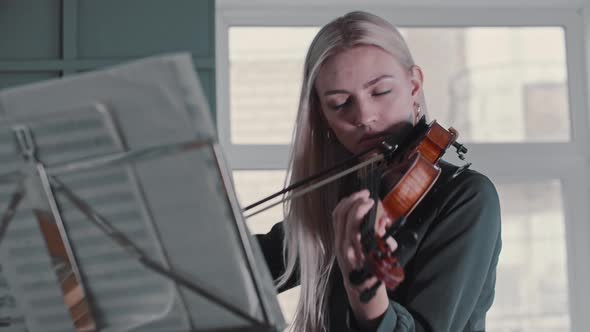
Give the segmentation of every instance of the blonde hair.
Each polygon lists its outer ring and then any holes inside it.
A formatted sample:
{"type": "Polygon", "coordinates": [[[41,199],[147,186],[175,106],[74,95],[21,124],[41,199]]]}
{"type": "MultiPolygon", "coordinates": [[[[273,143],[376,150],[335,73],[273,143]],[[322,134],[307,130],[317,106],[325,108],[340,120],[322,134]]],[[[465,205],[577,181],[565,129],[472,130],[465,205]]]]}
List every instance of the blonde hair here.
{"type": "MultiPolygon", "coordinates": [[[[308,50],[305,60],[302,86],[290,160],[287,182],[294,183],[333,165],[351,154],[334,137],[330,136],[328,126],[322,114],[318,97],[313,87],[321,65],[330,57],[342,51],[360,45],[373,45],[379,47],[394,56],[402,66],[408,69],[415,65],[404,39],[396,28],[384,19],[365,12],[355,11],[333,20],[322,28],[315,37],[308,50]]],[[[314,332],[327,331],[329,326],[327,305],[331,287],[329,278],[335,263],[334,234],[331,218],[331,213],[345,189],[344,181],[337,181],[291,201],[284,206],[286,219],[285,224],[285,240],[283,247],[287,271],[279,278],[279,285],[283,285],[293,273],[299,272],[301,287],[300,297],[291,329],[295,331],[314,332]]]]}

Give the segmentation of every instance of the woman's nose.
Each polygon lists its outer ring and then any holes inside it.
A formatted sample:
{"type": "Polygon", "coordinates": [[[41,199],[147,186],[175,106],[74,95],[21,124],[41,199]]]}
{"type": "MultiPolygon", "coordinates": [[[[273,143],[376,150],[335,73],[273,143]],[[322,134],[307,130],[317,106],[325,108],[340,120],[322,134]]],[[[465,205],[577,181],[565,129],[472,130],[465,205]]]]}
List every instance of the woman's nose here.
{"type": "Polygon", "coordinates": [[[356,106],[354,112],[353,124],[358,127],[363,126],[368,126],[372,123],[376,121],[377,117],[377,113],[373,105],[366,102],[357,102],[355,106],[356,106]]]}

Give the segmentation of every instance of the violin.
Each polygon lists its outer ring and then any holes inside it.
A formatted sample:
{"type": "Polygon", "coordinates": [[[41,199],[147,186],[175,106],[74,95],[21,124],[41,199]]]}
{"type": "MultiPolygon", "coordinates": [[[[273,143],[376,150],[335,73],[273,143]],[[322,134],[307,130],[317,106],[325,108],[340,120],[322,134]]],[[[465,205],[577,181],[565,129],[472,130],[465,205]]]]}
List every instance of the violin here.
{"type": "MultiPolygon", "coordinates": [[[[385,212],[384,218],[388,218],[393,221],[392,225],[388,228],[383,236],[376,235],[374,230],[377,205],[376,203],[361,224],[361,243],[366,259],[363,268],[350,272],[349,279],[353,284],[360,284],[373,275],[378,279],[373,285],[361,292],[360,298],[362,302],[367,302],[373,297],[381,283],[391,290],[397,287],[404,279],[404,271],[396,254],[392,252],[386,242],[389,237],[395,238],[406,225],[406,219],[431,189],[441,174],[441,170],[438,163],[441,158],[449,147],[454,146],[457,150],[459,157],[462,161],[467,150],[461,143],[457,143],[458,133],[454,128],[445,129],[434,120],[428,125],[423,116],[393,153],[390,144],[385,140],[376,147],[386,155],[385,160],[375,165],[364,175],[361,186],[368,188],[371,194],[371,198],[380,200],[385,212]]],[[[417,235],[411,232],[403,239],[397,239],[399,251],[417,241],[417,235]]]]}
{"type": "MultiPolygon", "coordinates": [[[[458,133],[454,128],[445,129],[435,121],[427,124],[424,115],[402,140],[398,145],[392,137],[385,137],[382,142],[319,173],[297,182],[276,193],[271,195],[244,208],[243,213],[278,196],[293,191],[290,195],[277,202],[246,216],[248,218],[286,201],[305,194],[341,177],[356,171],[363,174],[360,186],[369,189],[371,196],[375,201],[380,200],[385,211],[386,217],[390,218],[393,222],[383,236],[376,235],[374,231],[377,207],[376,203],[361,224],[361,243],[366,259],[363,267],[350,273],[349,280],[358,286],[373,275],[379,279],[371,286],[360,293],[361,302],[368,302],[375,294],[382,282],[390,290],[396,288],[404,279],[404,272],[396,253],[391,251],[386,241],[391,237],[395,238],[407,225],[406,219],[432,188],[442,172],[438,163],[449,147],[454,146],[460,159],[464,160],[467,148],[457,142],[458,133]],[[306,185],[309,185],[301,190],[294,190],[306,185]]],[[[417,240],[417,235],[411,232],[409,238],[397,239],[398,246],[397,253],[417,240]]],[[[471,165],[466,164],[460,168],[460,172],[471,165]]]]}

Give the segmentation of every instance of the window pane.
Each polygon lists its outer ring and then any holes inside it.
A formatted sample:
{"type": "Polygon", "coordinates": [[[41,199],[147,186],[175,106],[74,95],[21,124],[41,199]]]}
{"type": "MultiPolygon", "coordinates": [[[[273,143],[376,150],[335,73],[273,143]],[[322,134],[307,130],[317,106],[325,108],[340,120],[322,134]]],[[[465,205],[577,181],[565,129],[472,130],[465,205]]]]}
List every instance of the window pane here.
{"type": "Polygon", "coordinates": [[[446,125],[456,127],[464,141],[485,142],[568,141],[570,136],[568,99],[564,33],[561,27],[492,27],[488,28],[415,28],[402,30],[412,52],[416,63],[424,70],[424,87],[428,109],[431,117],[446,125]]]}
{"type": "MultiPolygon", "coordinates": [[[[570,137],[570,127],[564,34],[562,27],[488,27],[484,28],[402,28],[401,32],[408,42],[416,63],[423,68],[425,79],[424,87],[430,116],[444,125],[456,127],[465,142],[528,142],[567,141],[570,137]]],[[[286,144],[290,142],[300,90],[303,62],[306,50],[318,28],[298,27],[232,27],[229,32],[231,142],[238,144],[286,144]]]]}
{"type": "Polygon", "coordinates": [[[318,28],[292,27],[234,27],[229,29],[230,100],[231,142],[238,144],[286,144],[290,143],[299,97],[305,53],[318,28]]]}
{"type": "Polygon", "coordinates": [[[498,268],[495,300],[487,320],[488,329],[493,332],[532,331],[560,332],[569,331],[568,291],[563,210],[560,181],[520,184],[507,184],[498,186],[501,201],[502,215],[502,236],[503,246],[498,268]]]}
{"type": "MultiPolygon", "coordinates": [[[[238,198],[242,208],[254,203],[257,201],[283,189],[285,176],[285,171],[268,171],[233,171],[233,178],[238,198]]],[[[267,233],[274,224],[283,220],[283,216],[282,205],[279,205],[247,219],[247,224],[252,234],[267,233]]],[[[269,204],[265,203],[246,212],[243,215],[248,215],[269,204]]],[[[271,202],[276,202],[276,199],[271,202]]]]}

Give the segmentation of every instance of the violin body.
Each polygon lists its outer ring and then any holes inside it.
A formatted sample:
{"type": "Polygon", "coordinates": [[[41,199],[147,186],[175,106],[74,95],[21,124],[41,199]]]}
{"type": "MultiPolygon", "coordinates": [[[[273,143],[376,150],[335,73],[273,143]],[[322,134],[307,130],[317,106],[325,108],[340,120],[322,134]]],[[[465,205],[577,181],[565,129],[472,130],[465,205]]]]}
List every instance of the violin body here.
{"type": "Polygon", "coordinates": [[[371,274],[378,278],[378,282],[361,294],[361,299],[365,302],[371,298],[382,281],[388,289],[394,289],[403,281],[404,277],[403,269],[396,256],[390,249],[386,242],[389,237],[395,235],[404,225],[406,219],[431,189],[441,174],[441,170],[437,163],[451,145],[456,147],[459,154],[467,151],[464,147],[456,142],[458,134],[453,128],[446,130],[435,121],[427,125],[423,118],[413,129],[406,139],[395,152],[381,168],[379,176],[379,190],[378,197],[381,201],[387,217],[393,221],[393,225],[387,230],[385,236],[380,236],[374,233],[375,220],[364,220],[361,231],[361,238],[367,259],[365,268],[370,271],[356,272],[350,276],[350,280],[356,283],[362,282],[371,274]]]}
{"type": "Polygon", "coordinates": [[[447,149],[455,142],[458,135],[454,129],[446,130],[435,121],[425,128],[423,122],[418,124],[410,138],[415,137],[415,141],[407,143],[409,145],[403,148],[399,159],[394,159],[381,176],[380,198],[389,218],[396,220],[409,215],[433,186],[441,172],[438,162],[447,149]]]}
{"type": "Polygon", "coordinates": [[[429,191],[438,178],[441,172],[440,168],[436,165],[430,162],[420,153],[416,152],[405,162],[401,173],[398,167],[387,171],[382,178],[382,183],[387,187],[388,185],[392,188],[381,191],[387,193],[380,198],[388,217],[393,220],[398,220],[403,217],[409,215],[429,191]]]}

